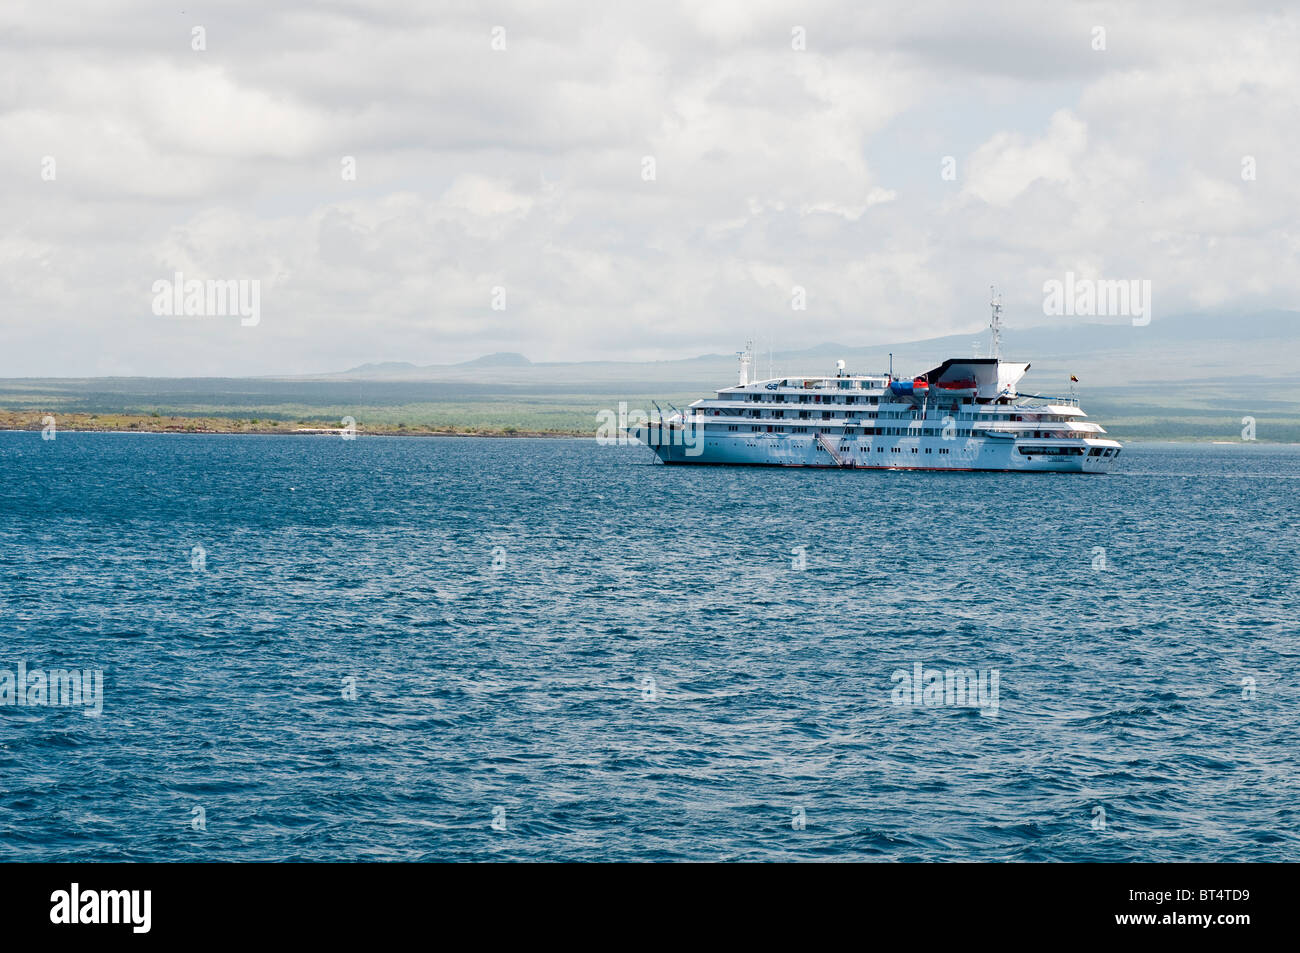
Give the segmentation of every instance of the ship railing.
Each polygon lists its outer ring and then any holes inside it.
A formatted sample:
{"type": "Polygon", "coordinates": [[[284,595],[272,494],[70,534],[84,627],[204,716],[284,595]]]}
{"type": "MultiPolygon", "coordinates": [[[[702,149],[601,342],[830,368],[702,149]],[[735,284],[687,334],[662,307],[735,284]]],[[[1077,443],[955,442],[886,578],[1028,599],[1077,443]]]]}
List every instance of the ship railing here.
{"type": "Polygon", "coordinates": [[[1027,401],[1040,403],[1029,403],[1030,406],[1058,405],[1067,406],[1078,408],[1080,405],[1080,399],[1076,396],[1065,396],[1051,397],[1036,395],[1026,395],[1022,394],[1017,396],[1027,401]]]}

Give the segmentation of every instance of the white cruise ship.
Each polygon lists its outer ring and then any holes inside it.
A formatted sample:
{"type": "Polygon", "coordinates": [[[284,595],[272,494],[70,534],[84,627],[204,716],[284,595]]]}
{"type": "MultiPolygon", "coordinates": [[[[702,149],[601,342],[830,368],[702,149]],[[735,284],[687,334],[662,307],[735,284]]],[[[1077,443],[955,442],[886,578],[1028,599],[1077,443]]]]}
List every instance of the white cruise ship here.
{"type": "Polygon", "coordinates": [[[1017,393],[1017,385],[1031,365],[1000,359],[1000,307],[995,298],[991,323],[993,357],[951,359],[915,377],[901,379],[890,375],[859,375],[847,373],[841,360],[834,375],[751,380],[752,348],[741,353],[738,384],[717,390],[716,397],[694,401],[687,410],[626,428],[630,438],[650,446],[664,463],[841,467],[903,470],[1107,472],[1122,449],[1100,426],[1087,420],[1075,396],[1050,398],[1017,393]]]}

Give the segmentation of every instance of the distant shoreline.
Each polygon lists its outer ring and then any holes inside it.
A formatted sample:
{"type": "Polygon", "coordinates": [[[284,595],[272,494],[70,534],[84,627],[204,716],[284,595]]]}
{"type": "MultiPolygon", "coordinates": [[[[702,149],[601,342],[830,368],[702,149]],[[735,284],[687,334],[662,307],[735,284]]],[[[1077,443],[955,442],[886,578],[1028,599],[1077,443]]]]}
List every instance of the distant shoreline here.
{"type": "MultiPolygon", "coordinates": [[[[260,436],[341,436],[342,431],[337,429],[250,430],[148,429],[87,428],[57,427],[57,433],[97,433],[127,435],[142,434],[165,435],[237,435],[260,436]]],[[[359,428],[355,432],[356,437],[389,436],[399,437],[514,438],[586,438],[595,439],[595,433],[548,431],[544,432],[462,431],[429,430],[410,428],[403,430],[370,430],[359,428]]],[[[42,428],[21,427],[0,427],[0,433],[40,433],[42,428]]]]}
{"type": "MultiPolygon", "coordinates": [[[[287,422],[256,419],[233,421],[221,418],[111,414],[31,414],[0,411],[0,431],[41,433],[44,429],[45,417],[53,417],[55,433],[148,433],[171,434],[338,436],[345,432],[343,428],[318,421],[287,422]]],[[[594,436],[594,431],[539,431],[514,428],[457,428],[382,424],[369,426],[358,422],[354,432],[359,436],[403,436],[572,438],[594,436]]]]}

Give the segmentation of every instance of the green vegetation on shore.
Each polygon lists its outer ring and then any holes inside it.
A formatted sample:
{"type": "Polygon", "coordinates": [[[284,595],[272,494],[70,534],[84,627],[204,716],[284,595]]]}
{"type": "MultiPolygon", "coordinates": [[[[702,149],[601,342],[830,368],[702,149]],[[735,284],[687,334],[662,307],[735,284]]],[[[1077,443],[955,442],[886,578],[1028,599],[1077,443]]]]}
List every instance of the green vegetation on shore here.
{"type": "MultiPolygon", "coordinates": [[[[152,414],[57,414],[50,411],[36,414],[0,410],[0,430],[41,431],[47,416],[53,416],[57,430],[87,432],[211,433],[253,434],[305,434],[340,431],[342,419],[292,419],[241,418],[232,416],[185,416],[152,414]]],[[[500,427],[462,427],[447,425],[357,421],[355,429],[358,434],[427,436],[431,435],[500,436],[592,436],[595,427],[583,431],[550,429],[533,431],[511,425],[500,427]]]]}

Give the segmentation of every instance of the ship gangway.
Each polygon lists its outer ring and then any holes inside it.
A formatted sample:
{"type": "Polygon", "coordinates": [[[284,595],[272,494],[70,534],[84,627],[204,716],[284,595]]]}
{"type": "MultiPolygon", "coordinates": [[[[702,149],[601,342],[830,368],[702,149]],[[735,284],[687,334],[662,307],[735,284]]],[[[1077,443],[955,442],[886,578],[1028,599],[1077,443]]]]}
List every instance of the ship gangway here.
{"type": "Polygon", "coordinates": [[[854,467],[854,463],[852,457],[843,456],[833,441],[824,434],[820,433],[817,436],[818,443],[827,451],[835,462],[838,467],[854,467]]]}

